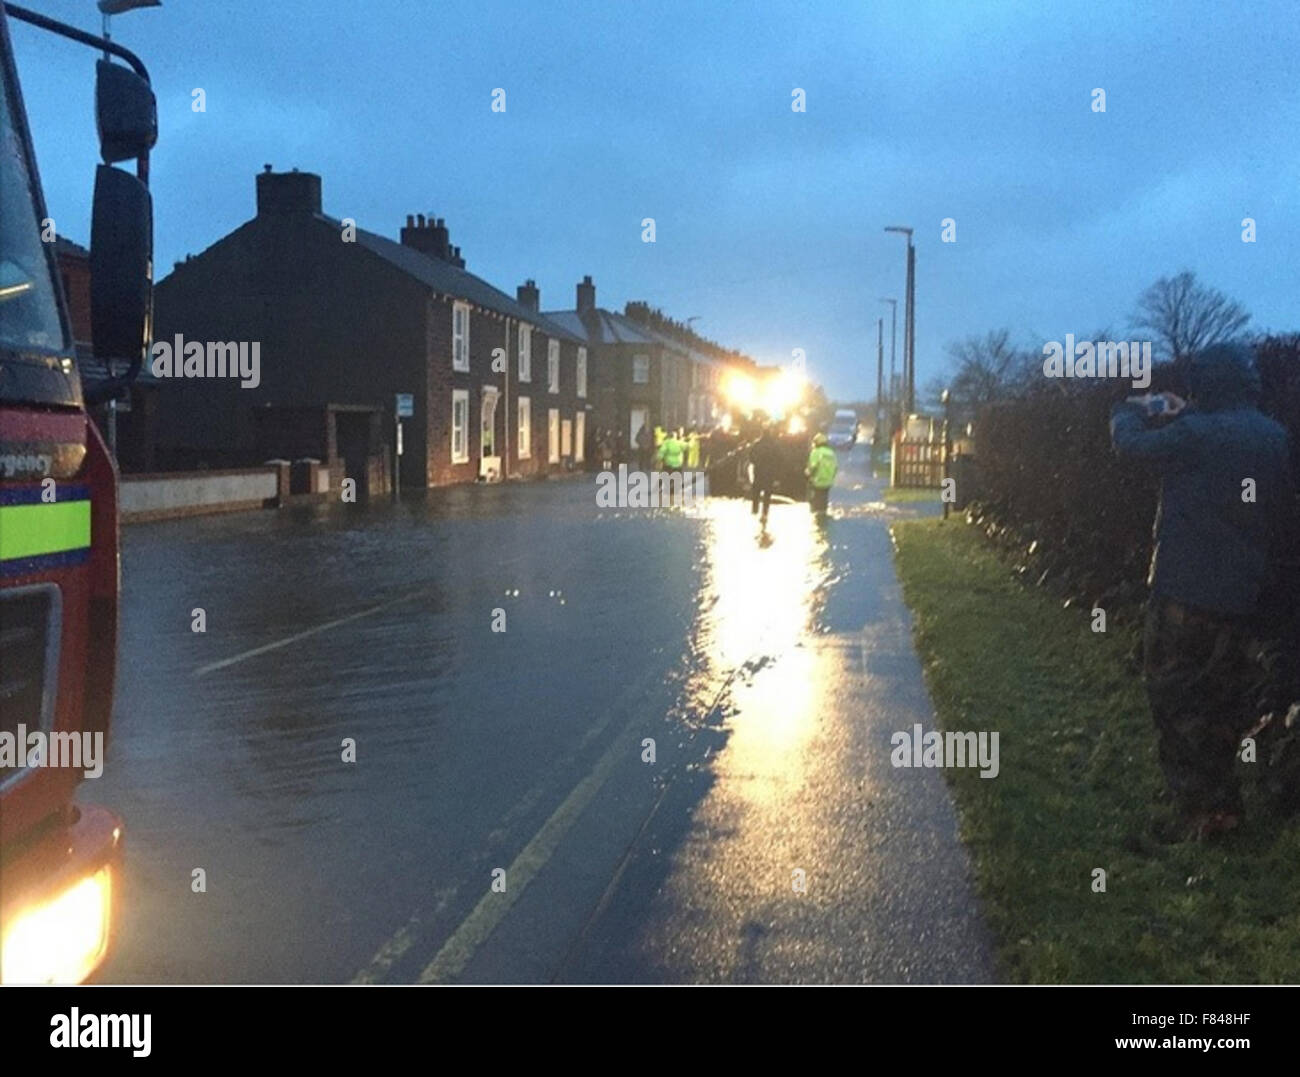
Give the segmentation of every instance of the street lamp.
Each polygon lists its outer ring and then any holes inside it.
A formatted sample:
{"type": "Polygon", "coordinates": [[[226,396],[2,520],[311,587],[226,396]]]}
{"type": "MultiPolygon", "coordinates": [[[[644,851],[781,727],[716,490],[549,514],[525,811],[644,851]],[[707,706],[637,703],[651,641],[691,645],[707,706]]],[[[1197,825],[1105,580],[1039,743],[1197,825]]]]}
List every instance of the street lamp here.
{"type": "Polygon", "coordinates": [[[950,420],[951,416],[950,403],[951,398],[950,389],[945,387],[942,392],[940,398],[943,409],[943,423],[942,474],[944,482],[942,483],[943,517],[946,521],[949,515],[950,505],[946,481],[950,476],[951,458],[952,452],[950,428],[950,420]]]}
{"type": "Polygon", "coordinates": [[[914,378],[915,278],[915,248],[912,241],[913,228],[904,226],[887,226],[884,231],[903,234],[907,237],[907,268],[905,302],[904,365],[904,383],[905,403],[904,414],[911,414],[915,406],[914,391],[914,378]]]}
{"type": "Polygon", "coordinates": [[[879,302],[891,304],[891,354],[890,377],[888,384],[888,390],[889,404],[888,413],[891,417],[895,413],[893,397],[895,378],[896,327],[897,299],[890,297],[881,297],[879,302]]]}

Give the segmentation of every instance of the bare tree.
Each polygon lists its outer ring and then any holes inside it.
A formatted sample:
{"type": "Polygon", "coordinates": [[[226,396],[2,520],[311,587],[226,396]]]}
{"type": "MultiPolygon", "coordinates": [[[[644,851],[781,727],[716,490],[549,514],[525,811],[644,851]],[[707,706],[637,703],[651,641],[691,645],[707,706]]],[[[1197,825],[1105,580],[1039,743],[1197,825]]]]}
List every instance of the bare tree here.
{"type": "Polygon", "coordinates": [[[1133,317],[1136,330],[1150,333],[1157,358],[1178,361],[1212,344],[1222,342],[1237,336],[1252,317],[1241,305],[1216,289],[1201,285],[1191,271],[1185,270],[1171,278],[1161,277],[1139,297],[1137,310],[1133,317]]]}
{"type": "Polygon", "coordinates": [[[955,367],[949,386],[953,402],[972,409],[1019,391],[1025,386],[1030,365],[1029,356],[1012,344],[1010,330],[1001,329],[988,332],[983,337],[973,336],[949,345],[947,351],[955,367]]]}

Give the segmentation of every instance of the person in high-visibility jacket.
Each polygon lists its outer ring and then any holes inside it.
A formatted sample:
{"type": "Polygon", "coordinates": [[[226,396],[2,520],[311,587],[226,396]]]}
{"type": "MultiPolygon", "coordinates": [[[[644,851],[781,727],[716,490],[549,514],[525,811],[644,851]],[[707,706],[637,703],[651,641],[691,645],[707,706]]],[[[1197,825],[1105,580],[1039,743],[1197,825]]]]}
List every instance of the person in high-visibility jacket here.
{"type": "Polygon", "coordinates": [[[666,431],[661,425],[656,424],[653,431],[654,437],[654,447],[657,453],[661,447],[666,437],[666,431]]]}
{"type": "MultiPolygon", "coordinates": [[[[679,476],[678,486],[684,505],[686,495],[684,487],[683,465],[686,453],[686,444],[674,430],[666,433],[657,455],[664,468],[670,475],[675,474],[679,476]]],[[[667,495],[671,505],[673,498],[673,486],[670,478],[667,488],[667,495]]]]}
{"type": "Polygon", "coordinates": [[[675,432],[667,432],[659,448],[657,455],[658,459],[669,472],[681,472],[686,454],[686,445],[675,432]]]}
{"type": "Polygon", "coordinates": [[[687,466],[688,470],[695,471],[700,467],[701,451],[700,438],[696,429],[692,428],[686,438],[687,466]]]}
{"type": "Polygon", "coordinates": [[[810,508],[814,514],[823,515],[827,514],[829,494],[838,470],[838,463],[835,452],[828,444],[826,434],[818,432],[813,439],[813,445],[805,472],[810,482],[810,508]]]}

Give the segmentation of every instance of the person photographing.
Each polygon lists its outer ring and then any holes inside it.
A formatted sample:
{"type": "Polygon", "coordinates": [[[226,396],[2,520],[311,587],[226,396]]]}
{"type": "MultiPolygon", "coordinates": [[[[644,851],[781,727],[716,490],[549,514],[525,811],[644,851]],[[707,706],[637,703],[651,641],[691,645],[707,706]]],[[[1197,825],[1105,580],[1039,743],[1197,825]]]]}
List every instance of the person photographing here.
{"type": "Polygon", "coordinates": [[[1272,564],[1288,540],[1286,520],[1294,505],[1287,430],[1257,409],[1260,384],[1249,347],[1220,343],[1195,354],[1188,365],[1189,401],[1169,392],[1130,397],[1113,407],[1110,423],[1112,444],[1119,458],[1145,466],[1160,482],[1149,582],[1150,592],[1144,634],[1143,676],[1157,737],[1158,759],[1177,812],[1174,837],[1205,838],[1237,828],[1243,809],[1233,764],[1242,734],[1251,725],[1254,619],[1270,586],[1272,564]]]}

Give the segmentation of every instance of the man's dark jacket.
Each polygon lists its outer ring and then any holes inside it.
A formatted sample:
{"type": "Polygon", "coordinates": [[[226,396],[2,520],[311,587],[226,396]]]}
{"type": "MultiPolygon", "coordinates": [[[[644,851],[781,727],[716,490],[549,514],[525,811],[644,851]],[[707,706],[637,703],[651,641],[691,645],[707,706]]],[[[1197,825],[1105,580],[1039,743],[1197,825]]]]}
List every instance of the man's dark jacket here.
{"type": "Polygon", "coordinates": [[[750,451],[750,458],[754,471],[754,485],[759,488],[770,488],[777,479],[781,464],[781,448],[777,440],[769,431],[765,431],[752,445],[750,451]]]}
{"type": "Polygon", "coordinates": [[[1162,425],[1148,422],[1142,404],[1120,403],[1111,414],[1112,443],[1120,457],[1151,464],[1161,480],[1149,582],[1154,595],[1206,610],[1235,615],[1255,613],[1261,592],[1270,582],[1271,559],[1300,542],[1293,529],[1295,491],[1290,473],[1287,430],[1261,413],[1255,405],[1260,386],[1249,348],[1234,343],[1210,347],[1193,357],[1189,367],[1190,404],[1180,415],[1162,425]],[[1254,480],[1254,501],[1243,499],[1247,479],[1254,480]]]}

